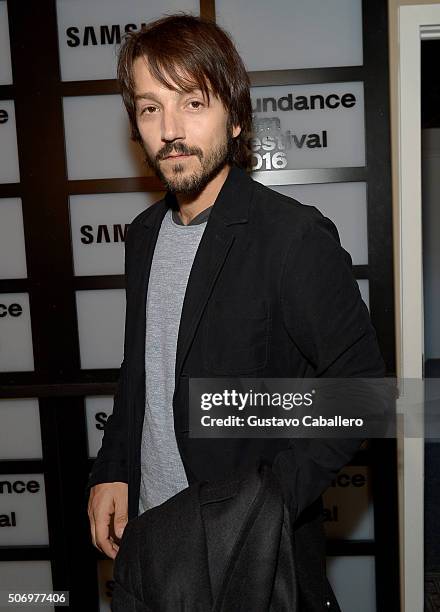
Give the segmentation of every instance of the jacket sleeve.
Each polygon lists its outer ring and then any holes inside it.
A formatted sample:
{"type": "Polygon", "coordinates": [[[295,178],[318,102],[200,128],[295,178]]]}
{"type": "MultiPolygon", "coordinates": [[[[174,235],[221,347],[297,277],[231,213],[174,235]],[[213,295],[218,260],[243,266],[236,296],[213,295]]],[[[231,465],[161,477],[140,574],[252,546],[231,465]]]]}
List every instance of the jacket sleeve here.
{"type": "MultiPolygon", "coordinates": [[[[353,275],[351,256],[341,247],[336,226],[312,206],[313,211],[310,222],[302,237],[291,242],[286,256],[281,287],[281,304],[284,322],[288,335],[307,361],[311,364],[314,378],[325,377],[333,378],[370,377],[381,378],[385,376],[385,367],[378,345],[375,331],[371,323],[368,310],[361,297],[358,285],[353,275]]],[[[340,469],[350,461],[364,440],[351,438],[342,439],[324,438],[297,438],[289,440],[289,448],[278,453],[272,467],[280,482],[286,502],[296,518],[325,491],[340,469]]]]}
{"type": "MultiPolygon", "coordinates": [[[[105,482],[128,482],[128,419],[127,408],[128,404],[127,389],[127,365],[126,358],[128,353],[127,342],[127,317],[125,321],[124,346],[124,358],[121,364],[116,392],[114,397],[112,414],[108,417],[105,427],[101,446],[89,476],[85,491],[86,500],[88,499],[90,487],[105,482]]],[[[125,238],[125,281],[126,283],[130,264],[129,254],[130,250],[130,225],[125,238]]]]}
{"type": "Polygon", "coordinates": [[[86,488],[86,495],[88,496],[89,488],[95,485],[106,482],[128,482],[128,466],[127,421],[125,412],[126,402],[126,373],[125,362],[122,362],[113,405],[113,412],[108,418],[105,425],[103,438],[101,447],[96,458],[89,476],[86,488]]]}

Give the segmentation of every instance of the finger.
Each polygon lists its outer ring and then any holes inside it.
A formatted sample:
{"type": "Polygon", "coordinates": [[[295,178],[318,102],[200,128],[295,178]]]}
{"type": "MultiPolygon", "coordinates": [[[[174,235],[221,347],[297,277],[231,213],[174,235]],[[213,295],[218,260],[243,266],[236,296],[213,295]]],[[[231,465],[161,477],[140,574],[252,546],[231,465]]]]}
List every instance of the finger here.
{"type": "Polygon", "coordinates": [[[122,501],[116,500],[115,508],[114,525],[114,529],[116,537],[120,539],[122,538],[123,532],[128,521],[128,516],[127,512],[128,510],[126,500],[122,501]]]}
{"type": "Polygon", "coordinates": [[[119,546],[115,541],[111,535],[110,538],[109,538],[112,544],[113,549],[117,552],[119,551],[119,546]]]}
{"type": "Polygon", "coordinates": [[[91,523],[92,539],[93,544],[100,552],[105,553],[99,545],[96,538],[96,521],[94,517],[94,515],[91,523]]]}
{"type": "Polygon", "coordinates": [[[94,514],[90,507],[88,509],[89,522],[90,524],[91,539],[94,547],[97,547],[96,538],[96,532],[95,519],[94,514]]]}
{"type": "Polygon", "coordinates": [[[90,525],[92,542],[95,547],[97,546],[96,541],[96,530],[94,517],[92,515],[92,517],[90,520],[90,525]]]}
{"type": "Polygon", "coordinates": [[[105,512],[99,514],[96,518],[96,539],[97,545],[102,551],[106,555],[113,559],[115,558],[116,554],[112,546],[112,544],[109,538],[109,531],[111,516],[109,513],[105,512]]]}

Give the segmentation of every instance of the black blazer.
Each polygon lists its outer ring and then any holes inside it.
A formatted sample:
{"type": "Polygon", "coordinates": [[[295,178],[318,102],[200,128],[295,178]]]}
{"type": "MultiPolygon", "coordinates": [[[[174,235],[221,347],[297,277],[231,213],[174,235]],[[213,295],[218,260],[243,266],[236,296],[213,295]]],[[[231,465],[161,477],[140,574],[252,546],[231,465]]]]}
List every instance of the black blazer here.
{"type": "MultiPolygon", "coordinates": [[[[369,314],[352,273],[352,258],[341,246],[335,225],[314,207],[301,204],[254,181],[240,168],[233,166],[213,206],[190,273],[182,311],[177,344],[173,409],[176,439],[189,483],[227,478],[240,469],[250,468],[260,459],[267,461],[280,481],[290,513],[298,568],[299,610],[306,611],[339,610],[325,575],[325,547],[321,496],[337,473],[353,456],[360,446],[361,440],[303,439],[202,439],[188,437],[188,377],[246,376],[255,377],[383,377],[385,369],[369,314]]],[[[140,450],[145,402],[145,308],[148,280],[154,248],[162,220],[168,207],[176,205],[174,196],[168,195],[138,215],[128,229],[125,246],[126,306],[124,354],[113,412],[106,424],[102,445],[89,478],[88,487],[104,482],[123,481],[129,484],[129,519],[137,516],[140,479],[140,450]]]]}
{"type": "Polygon", "coordinates": [[[114,566],[113,612],[258,612],[297,612],[297,589],[289,514],[276,479],[269,466],[265,465],[242,477],[211,483],[195,483],[160,505],[147,511],[127,523],[114,566]]]}

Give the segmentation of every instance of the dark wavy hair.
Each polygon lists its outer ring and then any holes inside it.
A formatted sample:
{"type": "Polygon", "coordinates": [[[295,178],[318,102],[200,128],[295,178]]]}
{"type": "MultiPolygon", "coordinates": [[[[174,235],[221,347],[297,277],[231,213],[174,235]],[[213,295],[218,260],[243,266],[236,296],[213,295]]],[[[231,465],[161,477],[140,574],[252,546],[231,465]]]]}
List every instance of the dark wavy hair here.
{"type": "Polygon", "coordinates": [[[187,14],[182,13],[167,16],[152,22],[138,31],[128,33],[124,36],[118,57],[117,76],[123,100],[129,116],[133,140],[142,143],[136,120],[135,88],[132,73],[133,63],[139,57],[144,56],[152,76],[166,87],[175,90],[176,88],[167,78],[171,80],[183,91],[189,91],[198,87],[210,102],[209,88],[216,97],[220,99],[228,113],[228,130],[238,124],[241,128],[241,133],[233,139],[230,158],[232,162],[245,169],[249,169],[251,156],[247,144],[252,132],[252,108],[249,89],[250,81],[244,65],[229,35],[214,22],[187,14]]]}

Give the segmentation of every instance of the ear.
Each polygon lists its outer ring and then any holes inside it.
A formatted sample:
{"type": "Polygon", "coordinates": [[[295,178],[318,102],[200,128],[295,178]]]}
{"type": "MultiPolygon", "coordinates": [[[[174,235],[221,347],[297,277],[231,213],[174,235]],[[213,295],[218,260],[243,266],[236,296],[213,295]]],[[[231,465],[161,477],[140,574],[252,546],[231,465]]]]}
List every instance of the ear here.
{"type": "Polygon", "coordinates": [[[233,138],[235,138],[240,134],[242,130],[241,131],[241,126],[237,125],[238,126],[233,126],[232,133],[233,138]]]}

